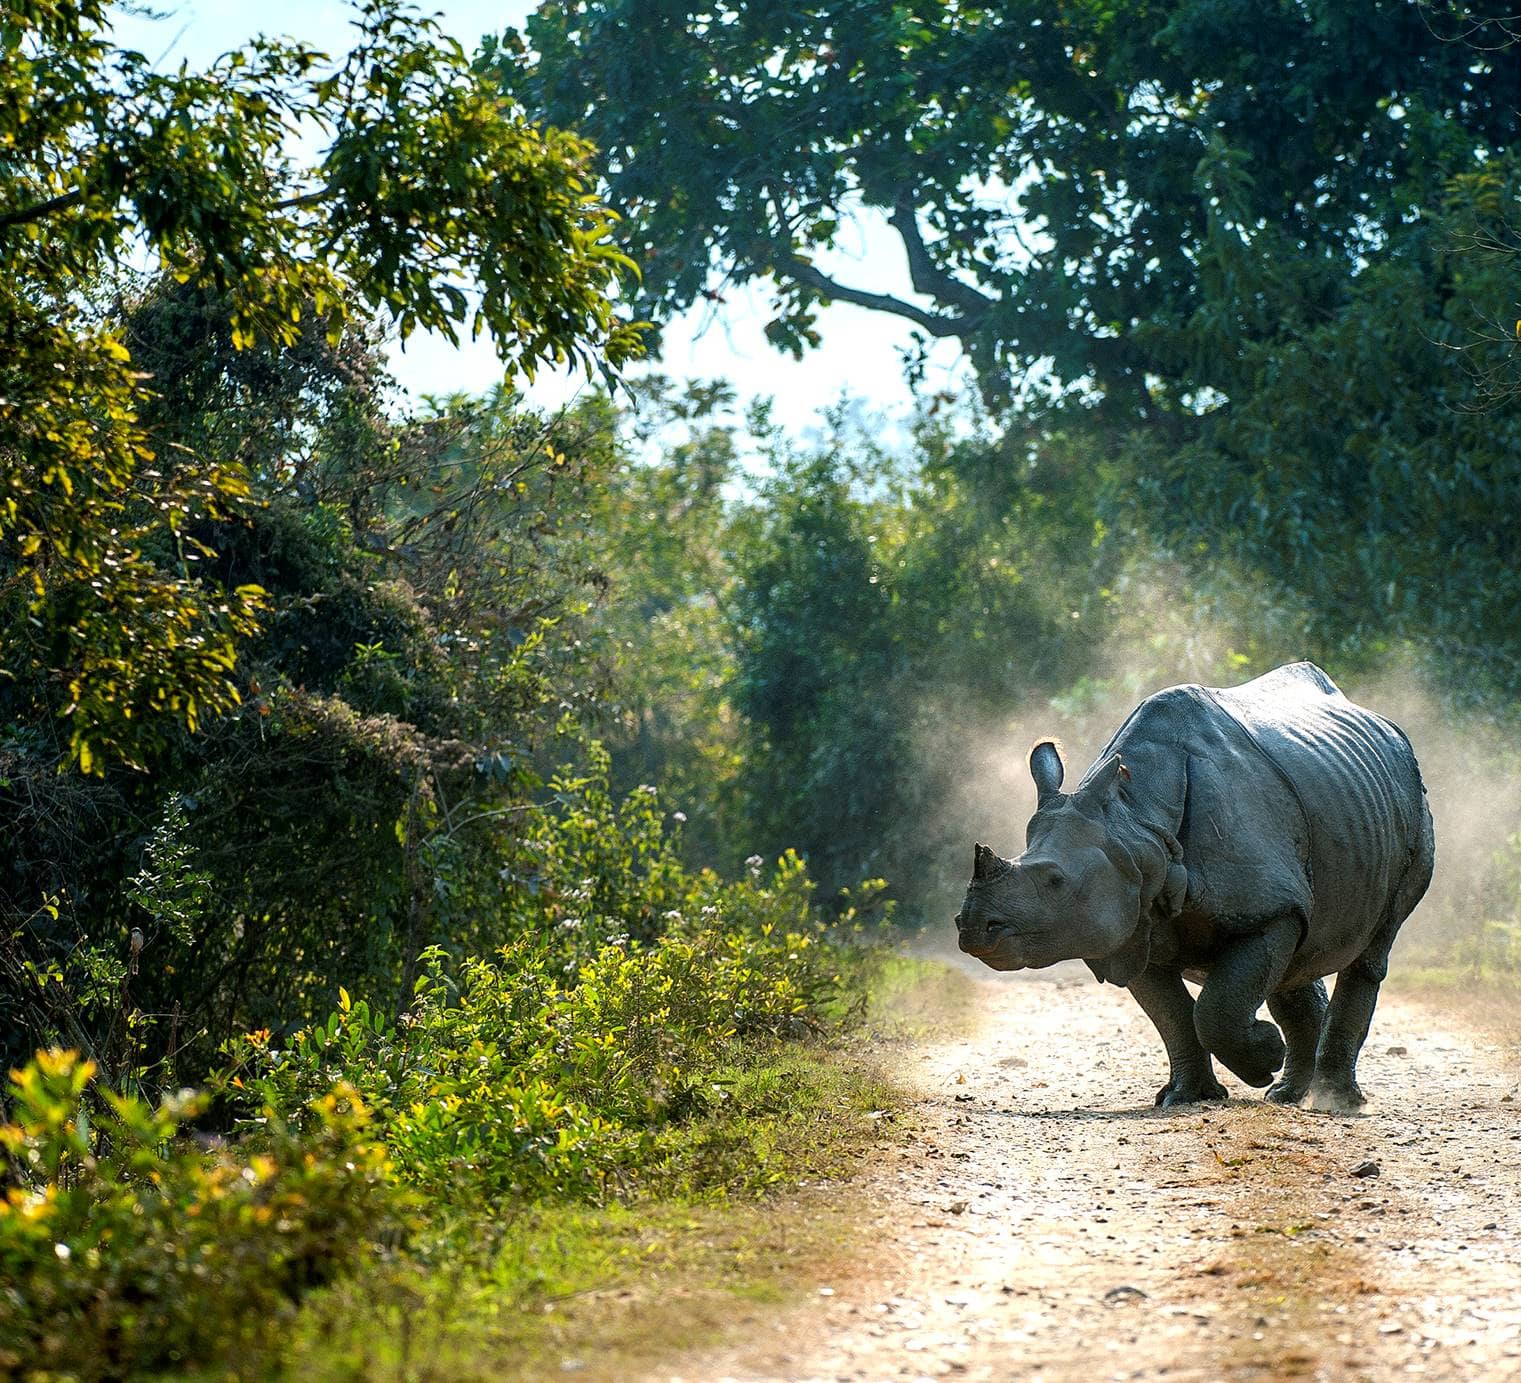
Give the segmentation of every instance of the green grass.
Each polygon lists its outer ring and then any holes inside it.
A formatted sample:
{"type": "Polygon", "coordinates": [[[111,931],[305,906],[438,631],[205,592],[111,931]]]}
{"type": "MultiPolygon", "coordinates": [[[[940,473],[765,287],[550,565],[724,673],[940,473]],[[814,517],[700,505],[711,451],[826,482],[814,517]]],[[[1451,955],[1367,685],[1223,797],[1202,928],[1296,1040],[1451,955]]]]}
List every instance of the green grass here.
{"type": "Polygon", "coordinates": [[[1425,992],[1469,991],[1475,988],[1498,995],[1521,995],[1521,971],[1506,968],[1486,966],[1477,971],[1468,963],[1423,958],[1413,963],[1397,964],[1391,968],[1386,984],[1396,992],[1417,994],[1425,992]]]}
{"type": "Polygon", "coordinates": [[[712,1344],[750,1319],[849,1270],[862,1219],[850,1182],[880,1145],[897,1137],[912,1096],[882,1069],[896,1045],[927,1032],[954,1030],[966,1008],[966,979],[938,963],[891,953],[875,960],[865,1023],[827,1041],[775,1044],[716,1074],[703,1109],[662,1138],[661,1157],[630,1196],[603,1207],[565,1205],[501,1210],[461,1222],[419,1254],[374,1267],[308,1300],[287,1342],[284,1376],[292,1379],[487,1380],[557,1375],[571,1360],[578,1379],[622,1378],[654,1365],[673,1348],[712,1344]]]}
{"type": "Polygon", "coordinates": [[[877,1037],[919,1038],[958,1035],[965,1031],[973,1010],[971,995],[973,983],[964,973],[939,960],[898,951],[885,952],[871,981],[868,1008],[868,1028],[877,1037]]]}
{"type": "Polygon", "coordinates": [[[377,1271],[346,1282],[306,1308],[288,1345],[285,1377],[295,1379],[431,1380],[515,1379],[555,1375],[567,1360],[579,1361],[582,1377],[617,1379],[651,1366],[675,1346],[696,1347],[716,1342],[732,1327],[825,1280],[847,1262],[857,1236],[851,1201],[813,1188],[758,1202],[665,1200],[593,1209],[558,1207],[523,1216],[502,1232],[504,1241],[493,1260],[465,1266],[462,1259],[431,1268],[416,1263],[377,1271]]]}

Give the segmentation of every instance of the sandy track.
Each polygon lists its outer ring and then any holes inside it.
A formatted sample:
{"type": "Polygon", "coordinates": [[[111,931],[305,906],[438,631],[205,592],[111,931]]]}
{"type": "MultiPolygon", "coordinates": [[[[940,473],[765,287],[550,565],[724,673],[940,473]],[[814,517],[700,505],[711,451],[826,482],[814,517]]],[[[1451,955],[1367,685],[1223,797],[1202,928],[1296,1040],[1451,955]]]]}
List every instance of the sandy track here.
{"type": "Polygon", "coordinates": [[[1492,1041],[1435,1011],[1385,995],[1359,1070],[1371,1111],[1348,1119],[1268,1106],[1227,1076],[1231,1103],[1158,1112],[1150,1103],[1166,1072],[1160,1042],[1130,998],[1072,966],[1036,974],[976,977],[979,1020],[971,1037],[906,1051],[907,1075],[923,1092],[908,1145],[889,1149],[863,1189],[873,1246],[850,1277],[821,1283],[804,1307],[754,1318],[737,1346],[683,1360],[656,1375],[664,1380],[1084,1379],[1521,1379],[1521,1077],[1492,1041]]]}

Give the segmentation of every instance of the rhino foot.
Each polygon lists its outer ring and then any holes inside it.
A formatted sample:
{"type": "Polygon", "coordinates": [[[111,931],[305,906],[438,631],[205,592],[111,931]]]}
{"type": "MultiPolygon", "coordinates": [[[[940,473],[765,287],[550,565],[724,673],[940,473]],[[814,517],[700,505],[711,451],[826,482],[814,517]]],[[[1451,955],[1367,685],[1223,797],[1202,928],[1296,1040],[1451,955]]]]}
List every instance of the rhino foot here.
{"type": "Polygon", "coordinates": [[[1186,1076],[1175,1074],[1169,1082],[1158,1091],[1154,1102],[1156,1107],[1169,1107],[1205,1101],[1222,1101],[1228,1098],[1226,1090],[1212,1074],[1186,1076]]]}
{"type": "Polygon", "coordinates": [[[1317,1076],[1310,1086],[1307,1108],[1319,1112],[1342,1114],[1354,1114],[1360,1111],[1366,1103],[1366,1098],[1354,1078],[1336,1079],[1317,1076]]]}
{"type": "Polygon", "coordinates": [[[1284,1078],[1272,1084],[1263,1096],[1267,1101],[1284,1105],[1298,1105],[1308,1092],[1309,1080],[1291,1080],[1284,1078]]]}
{"type": "Polygon", "coordinates": [[[1287,1049],[1277,1028],[1271,1023],[1258,1020],[1252,1022],[1244,1033],[1231,1035],[1231,1041],[1223,1041],[1214,1049],[1214,1055],[1247,1085],[1262,1088],[1272,1085],[1275,1075],[1284,1064],[1287,1049]]]}

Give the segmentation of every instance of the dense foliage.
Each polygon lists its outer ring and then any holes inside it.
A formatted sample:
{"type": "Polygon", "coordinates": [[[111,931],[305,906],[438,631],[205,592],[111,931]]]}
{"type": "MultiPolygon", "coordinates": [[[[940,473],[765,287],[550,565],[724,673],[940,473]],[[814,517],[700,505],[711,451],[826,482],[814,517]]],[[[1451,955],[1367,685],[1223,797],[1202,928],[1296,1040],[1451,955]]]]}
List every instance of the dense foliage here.
{"type": "Polygon", "coordinates": [[[233,348],[229,318],[198,289],[159,281],[121,305],[123,337],[174,386],[144,407],[141,426],[167,452],[193,447],[238,461],[255,503],[239,520],[190,519],[183,530],[200,547],[207,586],[258,585],[271,607],[259,630],[244,636],[239,671],[242,705],[192,734],[159,732],[153,754],[90,778],[56,773],[65,749],[46,681],[17,681],[1,786],[8,851],[2,887],[13,925],[0,950],[12,1048],[63,1036],[118,1081],[155,1067],[166,1082],[187,1043],[194,1067],[234,1028],[300,1021],[331,1005],[337,983],[355,983],[393,1007],[409,986],[417,953],[444,938],[459,951],[494,944],[493,922],[517,877],[501,860],[542,782],[533,752],[595,679],[570,673],[576,650],[547,636],[589,589],[586,562],[566,553],[565,525],[577,523],[573,499],[605,463],[599,429],[569,422],[552,442],[542,423],[503,400],[397,426],[387,419],[388,389],[373,345],[352,335],[333,344],[312,324],[293,348],[233,348]]]}
{"type": "MultiPolygon", "coordinates": [[[[1125,710],[1131,697],[1182,677],[1228,680],[1307,649],[1307,621],[1224,577],[1177,597],[1178,571],[1105,522],[1106,464],[1085,432],[1003,427],[981,413],[930,401],[911,422],[898,449],[880,444],[878,420],[841,410],[813,441],[800,445],[759,416],[742,425],[727,414],[724,391],[700,385],[677,401],[680,425],[658,461],[626,461],[610,474],[607,491],[618,539],[607,598],[585,616],[591,639],[612,645],[620,662],[605,731],[616,780],[665,782],[698,860],[799,848],[822,883],[837,888],[867,874],[888,877],[897,896],[934,917],[960,882],[968,834],[1004,819],[1029,737],[1125,710]],[[669,562],[672,543],[694,555],[686,568],[669,562]]],[[[1366,667],[1374,655],[1336,648],[1343,671],[1366,667]]]]}
{"type": "Polygon", "coordinates": [[[637,333],[615,318],[608,290],[626,260],[604,242],[609,217],[580,182],[588,147],[572,136],[529,125],[474,73],[460,47],[399,0],[371,0],[358,7],[357,46],[336,60],[300,44],[261,40],[228,54],[207,72],[161,72],[142,54],[112,44],[107,3],[28,0],[0,17],[0,383],[0,532],[8,719],[61,715],[71,756],[87,774],[117,760],[142,767],[174,723],[188,729],[239,704],[235,646],[254,629],[266,598],[255,582],[210,581],[196,525],[230,520],[250,497],[239,455],[184,448],[145,429],[146,377],[96,302],[125,265],[148,257],[176,282],[217,295],[231,346],[290,347],[314,329],[336,344],[348,324],[379,310],[405,334],[416,328],[490,333],[509,368],[566,360],[614,367],[637,351],[637,333]],[[311,159],[296,158],[291,135],[299,126],[319,136],[311,159]]]}
{"type": "Polygon", "coordinates": [[[255,1150],[207,1152],[189,1140],[173,1141],[199,1102],[187,1095],[155,1106],[110,1092],[90,1101],[96,1069],[71,1053],[44,1052],[12,1075],[6,1101],[10,1121],[0,1125],[0,1152],[10,1185],[0,1209],[0,1366],[10,1376],[63,1375],[86,1379],[132,1376],[201,1360],[237,1360],[246,1374],[272,1357],[273,1327],[304,1293],[356,1267],[401,1220],[400,1202],[389,1184],[384,1148],[372,1138],[364,1106],[345,1088],[330,1089],[312,1104],[306,1134],[271,1125],[255,1150]]]}
{"type": "Polygon", "coordinates": [[[1400,240],[1406,223],[1439,200],[1444,181],[1509,148],[1520,87],[1506,48],[1470,46],[1486,7],[1404,3],[1272,3],[1247,12],[1209,0],[1161,0],[1124,6],[1033,0],[1012,4],[819,0],[803,5],[651,5],[623,0],[553,0],[527,23],[528,51],[498,50],[502,79],[535,113],[585,131],[599,148],[608,195],[628,215],[619,238],[643,268],[646,299],[654,316],[691,303],[726,280],[774,275],[780,298],[773,337],[794,349],[811,341],[819,302],[834,299],[901,314],[930,334],[957,336],[991,377],[1050,360],[1058,386],[1100,388],[1124,411],[1149,418],[1177,410],[1191,391],[1225,387],[1232,357],[1201,350],[1200,331],[1221,318],[1252,340],[1290,335],[1274,301],[1239,292],[1215,267],[1240,242],[1271,258],[1308,303],[1334,308],[1363,264],[1400,240]],[[836,283],[815,262],[863,206],[886,216],[902,241],[918,301],[894,296],[892,283],[836,283]]]}
{"type": "Polygon", "coordinates": [[[442,950],[431,952],[404,1023],[340,989],[338,1007],[322,1023],[280,1039],[264,1029],[233,1042],[219,1088],[242,1118],[235,1140],[211,1150],[176,1134],[206,1108],[204,1098],[181,1094],[155,1106],[99,1087],[93,1066],[69,1053],[42,1053],[13,1075],[0,1142],[9,1189],[0,1207],[0,1368],[62,1372],[85,1379],[144,1375],[156,1369],[215,1364],[249,1377],[275,1369],[281,1338],[305,1297],[328,1282],[410,1255],[471,1254],[482,1218],[503,1226],[536,1204],[762,1190],[792,1170],[791,1153],[775,1142],[788,1117],[776,1084],[790,1078],[788,1097],[803,1109],[807,1072],[776,1067],[781,1042],[837,1024],[864,1000],[865,954],[840,949],[838,921],[826,931],[795,857],[730,884],[681,871],[644,803],[633,806],[643,847],[665,856],[635,894],[618,895],[619,880],[596,875],[573,901],[586,917],[547,916],[494,957],[450,966],[442,950]],[[608,927],[638,929],[645,910],[674,900],[647,943],[608,927]]]}
{"type": "MultiPolygon", "coordinates": [[[[683,873],[667,853],[663,872],[673,891],[608,902],[609,878],[590,875],[570,905],[587,911],[523,932],[489,959],[467,960],[453,977],[441,951],[432,952],[403,1026],[346,997],[328,1020],[286,1042],[263,1032],[234,1044],[233,1079],[258,1095],[252,1109],[296,1117],[340,1081],[353,1081],[378,1118],[398,1182],[459,1213],[473,1208],[568,1197],[601,1200],[660,1184],[688,1191],[706,1189],[715,1171],[734,1173],[705,1143],[725,1133],[723,1122],[703,1119],[730,1100],[735,1066],[753,1065],[777,1040],[818,1031],[862,996],[840,969],[864,964],[836,944],[866,920],[856,908],[826,930],[811,901],[812,885],[795,855],[765,873],[757,861],[738,884],[683,873]],[[672,903],[643,944],[626,930],[650,903],[672,903]]],[[[759,1186],[775,1173],[758,1145],[741,1174],[759,1186]]]]}
{"type": "MultiPolygon", "coordinates": [[[[1503,516],[1521,500],[1514,309],[1517,78],[1508,26],[1456,5],[1140,3],[692,5],[556,0],[473,59],[401,0],[362,0],[350,54],[260,39],[202,71],[167,71],[112,42],[107,5],[29,0],[0,16],[0,1052],[15,1072],[0,1099],[0,1372],[273,1371],[281,1335],[335,1283],[497,1270],[535,1214],[754,1191],[828,1164],[831,1132],[881,1113],[863,1080],[830,1087],[815,1043],[861,1013],[877,957],[857,944],[892,894],[915,919],[948,915],[974,834],[1016,844],[1024,751],[1035,732],[1099,739],[1136,697],[1171,679],[1226,681],[1308,654],[1351,682],[1402,662],[1470,711],[1474,743],[1509,774],[1521,670],[1516,552],[1503,516]],[[984,387],[976,400],[918,394],[895,430],[842,406],[799,442],[724,382],[642,381],[543,416],[510,378],[564,360],[613,377],[639,350],[627,313],[656,317],[761,275],[776,283],[775,344],[805,351],[828,299],[879,308],[961,342],[984,387]],[[386,332],[489,333],[509,378],[492,394],[405,407],[382,366],[386,332]],[[916,297],[834,279],[822,265],[860,211],[898,231],[916,297]]],[[[1461,959],[1478,975],[1517,964],[1514,824],[1502,821],[1466,849],[1461,959]]],[[[1430,774],[1435,799],[1469,761],[1453,754],[1430,774]]]]}

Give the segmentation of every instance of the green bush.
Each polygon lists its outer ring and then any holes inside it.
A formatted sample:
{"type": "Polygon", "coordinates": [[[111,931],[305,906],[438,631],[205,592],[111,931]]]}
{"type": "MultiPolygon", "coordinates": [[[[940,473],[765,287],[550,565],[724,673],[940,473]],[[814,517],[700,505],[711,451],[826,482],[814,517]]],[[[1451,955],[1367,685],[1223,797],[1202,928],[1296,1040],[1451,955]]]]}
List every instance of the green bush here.
{"type": "Polygon", "coordinates": [[[52,1050],[12,1073],[7,1099],[10,1121],[0,1125],[8,1185],[0,1205],[0,1373],[96,1379],[219,1360],[238,1371],[252,1370],[305,1292],[342,1274],[373,1253],[378,1235],[399,1224],[383,1148],[369,1135],[366,1107],[352,1089],[338,1086],[310,1105],[299,1137],[284,1121],[266,1115],[257,1135],[238,1146],[209,1151],[179,1134],[182,1122],[200,1109],[201,1099],[188,1093],[157,1108],[97,1087],[93,1063],[52,1050]]]}
{"type": "MultiPolygon", "coordinates": [[[[350,1082],[374,1111],[398,1181],[429,1200],[461,1206],[489,1201],[604,1200],[677,1172],[687,1141],[683,1128],[726,1099],[722,1072],[845,1016],[862,991],[849,972],[865,964],[860,951],[837,943],[862,929],[861,903],[828,924],[812,905],[812,885],[800,860],[785,854],[766,878],[756,859],[741,881],[725,884],[709,872],[686,874],[660,846],[648,803],[636,795],[650,868],[599,873],[595,899],[544,889],[541,922],[491,956],[451,966],[441,949],[428,952],[412,1005],[398,1026],[345,992],[332,1016],[281,1045],[264,1031],[229,1044],[233,1060],[223,1084],[238,1100],[271,1107],[295,1122],[336,1081],[350,1082]],[[629,934],[659,897],[665,933],[647,941],[629,934]],[[586,907],[584,916],[559,916],[570,903],[586,907]],[[614,899],[607,890],[621,879],[626,891],[614,899]]],[[[593,815],[571,811],[582,838],[599,834],[593,815]]],[[[616,814],[626,826],[630,807],[616,814]]]]}
{"type": "MultiPolygon", "coordinates": [[[[607,1202],[660,1192],[707,1195],[761,1190],[814,1156],[816,1111],[862,1101],[797,1052],[797,1043],[847,1020],[862,1002],[872,951],[855,945],[884,892],[875,881],[826,917],[803,862],[789,852],[769,867],[753,856],[735,881],[685,867],[653,789],[612,798],[603,757],[593,749],[589,776],[553,780],[554,799],[521,824],[520,851],[503,869],[500,921],[514,939],[480,959],[428,948],[403,1016],[342,991],[329,1018],[287,1037],[265,1029],[228,1043],[231,1065],[212,1083],[223,1104],[187,1092],[154,1107],[95,1078],[95,1065],[71,1053],[43,1052],[12,1076],[0,1146],[10,1177],[0,1212],[0,1368],[97,1379],[195,1366],[259,1374],[274,1334],[309,1289],[351,1274],[413,1215],[409,1253],[452,1260],[493,1252],[497,1232],[533,1207],[607,1202]],[[187,1119],[209,1112],[235,1131],[207,1148],[181,1133],[187,1119]]],[[[464,879],[442,908],[462,908],[475,893],[464,879]]],[[[166,906],[179,896],[162,884],[153,897],[166,906]]]]}

